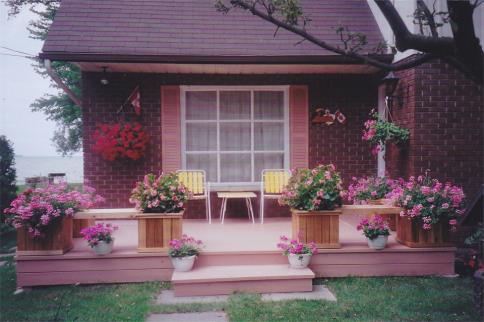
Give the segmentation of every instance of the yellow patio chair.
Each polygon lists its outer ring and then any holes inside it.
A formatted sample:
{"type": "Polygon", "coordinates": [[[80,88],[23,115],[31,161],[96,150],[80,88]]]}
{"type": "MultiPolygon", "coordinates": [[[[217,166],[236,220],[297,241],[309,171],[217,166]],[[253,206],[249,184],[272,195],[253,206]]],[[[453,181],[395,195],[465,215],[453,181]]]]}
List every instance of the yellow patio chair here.
{"type": "Polygon", "coordinates": [[[206,213],[206,217],[211,225],[211,212],[210,193],[209,184],[206,180],[206,174],[204,170],[178,170],[177,173],[179,181],[186,187],[191,194],[190,200],[198,200],[205,199],[206,213]]]}
{"type": "Polygon", "coordinates": [[[288,170],[280,169],[266,169],[262,171],[261,175],[260,208],[260,219],[262,224],[264,221],[264,203],[266,198],[271,199],[276,199],[280,197],[283,189],[288,183],[290,175],[290,173],[288,170]]]}

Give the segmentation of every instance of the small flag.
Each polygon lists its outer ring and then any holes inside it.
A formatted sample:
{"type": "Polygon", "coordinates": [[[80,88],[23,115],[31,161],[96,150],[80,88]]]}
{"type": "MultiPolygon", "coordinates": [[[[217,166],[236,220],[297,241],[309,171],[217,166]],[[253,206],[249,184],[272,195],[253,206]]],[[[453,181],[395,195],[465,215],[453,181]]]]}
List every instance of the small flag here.
{"type": "Polygon", "coordinates": [[[140,95],[139,86],[137,86],[129,97],[128,100],[133,107],[136,114],[136,115],[140,115],[141,113],[141,106],[140,95]]]}

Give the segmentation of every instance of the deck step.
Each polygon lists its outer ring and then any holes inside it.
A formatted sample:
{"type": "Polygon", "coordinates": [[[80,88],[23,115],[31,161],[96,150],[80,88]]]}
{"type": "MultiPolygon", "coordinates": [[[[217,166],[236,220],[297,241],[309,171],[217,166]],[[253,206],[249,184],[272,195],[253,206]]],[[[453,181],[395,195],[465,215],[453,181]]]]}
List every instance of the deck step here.
{"type": "Polygon", "coordinates": [[[172,278],[172,284],[175,296],[194,296],[231,294],[235,292],[266,293],[276,292],[280,293],[293,292],[312,292],[312,281],[315,275],[309,268],[303,269],[292,269],[286,264],[284,265],[237,265],[215,266],[206,266],[198,267],[191,271],[187,272],[174,272],[172,278]]]}

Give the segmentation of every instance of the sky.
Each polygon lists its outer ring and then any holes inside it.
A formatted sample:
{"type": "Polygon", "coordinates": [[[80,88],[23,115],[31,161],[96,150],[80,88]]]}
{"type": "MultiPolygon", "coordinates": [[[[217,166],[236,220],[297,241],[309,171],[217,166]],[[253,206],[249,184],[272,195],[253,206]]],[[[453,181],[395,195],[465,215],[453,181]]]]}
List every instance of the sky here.
{"type": "MultiPolygon", "coordinates": [[[[34,71],[31,61],[25,58],[9,56],[4,55],[5,53],[16,54],[0,47],[0,134],[5,135],[13,144],[14,150],[17,155],[32,156],[53,156],[58,155],[51,140],[55,127],[55,122],[47,121],[44,114],[37,112],[31,112],[30,105],[36,99],[47,93],[56,93],[56,89],[50,87],[50,80],[43,78],[34,71]]],[[[0,5],[0,46],[9,48],[35,55],[41,51],[42,41],[29,38],[29,33],[26,28],[29,21],[35,19],[35,15],[26,8],[18,15],[14,17],[8,17],[8,10],[2,1],[0,5]]]]}

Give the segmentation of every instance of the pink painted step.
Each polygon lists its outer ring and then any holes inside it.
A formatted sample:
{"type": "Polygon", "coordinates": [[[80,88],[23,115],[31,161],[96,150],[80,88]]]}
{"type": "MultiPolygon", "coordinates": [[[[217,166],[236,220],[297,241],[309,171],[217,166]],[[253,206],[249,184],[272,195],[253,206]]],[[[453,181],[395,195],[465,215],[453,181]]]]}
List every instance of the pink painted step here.
{"type": "Polygon", "coordinates": [[[274,292],[308,292],[312,291],[312,279],[316,276],[309,268],[303,269],[292,269],[287,265],[248,265],[204,266],[196,268],[189,272],[174,272],[172,278],[172,283],[174,290],[175,296],[195,296],[231,294],[235,292],[265,293],[274,292]]]}

